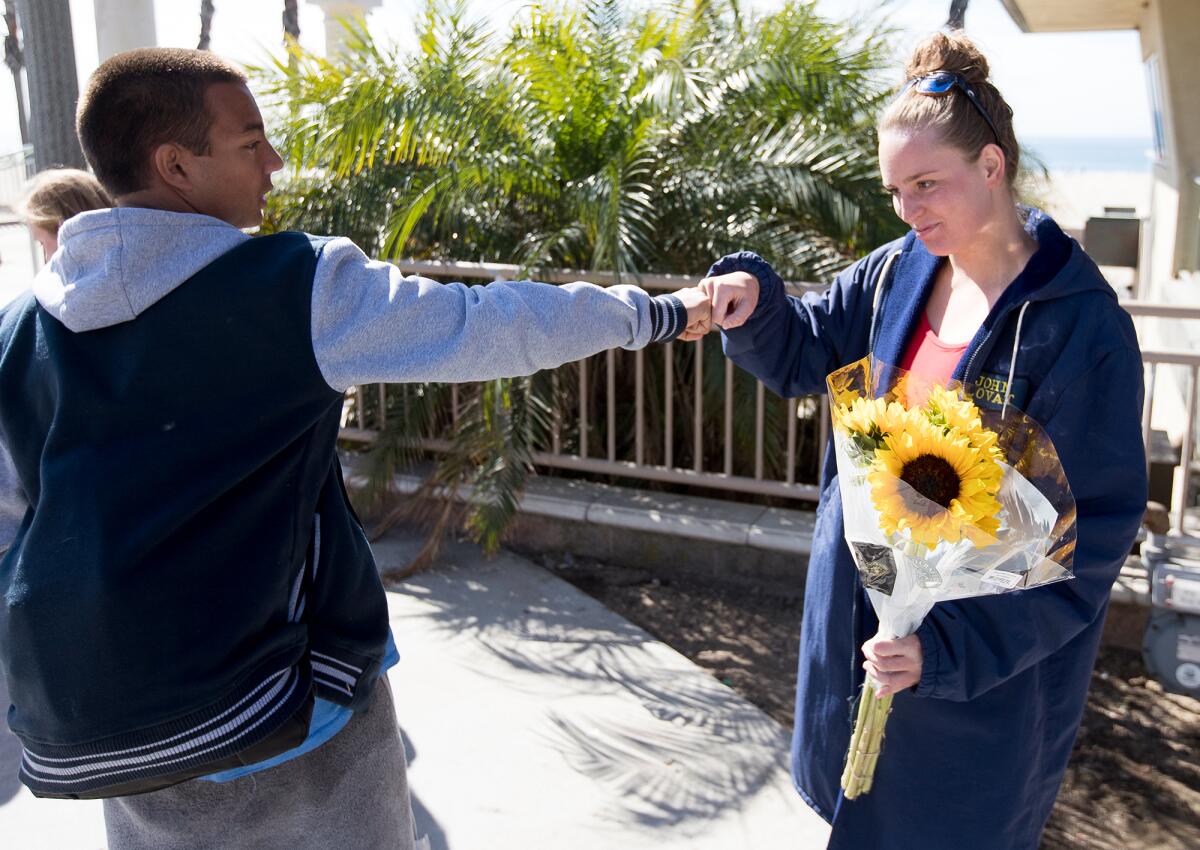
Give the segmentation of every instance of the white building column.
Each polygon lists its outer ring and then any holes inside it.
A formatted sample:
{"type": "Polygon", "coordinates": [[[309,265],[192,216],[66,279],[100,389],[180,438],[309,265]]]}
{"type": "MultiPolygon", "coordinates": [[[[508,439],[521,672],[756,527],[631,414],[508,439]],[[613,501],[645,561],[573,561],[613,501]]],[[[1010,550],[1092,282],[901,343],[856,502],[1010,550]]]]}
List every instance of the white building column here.
{"type": "Polygon", "coordinates": [[[382,6],[382,0],[310,0],[312,4],[321,8],[324,13],[325,35],[325,56],[331,56],[344,46],[346,31],[338,18],[365,18],[370,9],[382,6]]]}
{"type": "MultiPolygon", "coordinates": [[[[101,63],[114,54],[141,47],[156,46],[157,40],[153,0],[94,0],[95,22],[97,35],[98,59],[101,63]]],[[[190,4],[196,7],[193,11],[198,14],[198,4],[190,4]]]]}

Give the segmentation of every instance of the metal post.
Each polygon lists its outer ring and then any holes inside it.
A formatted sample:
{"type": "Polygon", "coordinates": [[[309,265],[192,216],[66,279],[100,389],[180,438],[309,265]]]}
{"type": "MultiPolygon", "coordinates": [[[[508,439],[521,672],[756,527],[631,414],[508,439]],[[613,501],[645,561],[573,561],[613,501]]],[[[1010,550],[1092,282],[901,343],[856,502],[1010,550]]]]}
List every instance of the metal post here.
{"type": "Polygon", "coordinates": [[[725,364],[724,399],[724,459],[723,470],[725,475],[731,475],[733,470],[733,411],[734,389],[734,369],[732,360],[726,359],[725,364]]]}
{"type": "Polygon", "coordinates": [[[703,468],[703,338],[695,340],[695,368],[694,372],[695,396],[693,431],[693,453],[693,470],[700,473],[703,468]]]}
{"type": "Polygon", "coordinates": [[[616,460],[616,392],[615,385],[616,355],[614,349],[609,349],[606,353],[606,418],[607,456],[610,461],[616,460]]]}
{"type": "Polygon", "coordinates": [[[556,455],[561,454],[562,400],[560,390],[560,382],[559,373],[556,369],[551,376],[552,411],[551,434],[551,452],[556,455]]]}
{"type": "Polygon", "coordinates": [[[793,398],[787,400],[787,438],[786,461],[786,484],[795,484],[798,405],[797,400],[793,398]]]}
{"type": "Polygon", "coordinates": [[[755,419],[755,471],[754,476],[756,480],[762,480],[764,473],[764,442],[765,420],[765,385],[760,381],[756,381],[755,419]]]}
{"type": "Polygon", "coordinates": [[[1150,435],[1153,404],[1157,371],[1157,367],[1152,364],[1145,364],[1148,369],[1145,385],[1145,392],[1142,416],[1142,434],[1148,469],[1151,462],[1151,446],[1150,435]]]}
{"type": "Polygon", "coordinates": [[[638,349],[635,354],[635,462],[640,466],[645,463],[645,447],[644,443],[645,429],[644,388],[644,349],[638,349]]]}
{"type": "Polygon", "coordinates": [[[1174,529],[1180,533],[1186,533],[1184,524],[1189,498],[1192,454],[1194,447],[1194,435],[1196,424],[1197,385],[1200,380],[1200,367],[1193,365],[1190,369],[1190,379],[1187,397],[1187,428],[1184,434],[1180,463],[1177,475],[1180,476],[1177,490],[1179,502],[1176,506],[1174,529]]]}
{"type": "Polygon", "coordinates": [[[579,391],[580,399],[579,422],[579,456],[586,458],[588,454],[588,386],[587,359],[579,361],[579,391]]]}
{"type": "Polygon", "coordinates": [[[674,376],[673,364],[674,362],[673,341],[664,345],[664,403],[665,417],[664,440],[664,465],[670,469],[673,465],[673,435],[674,423],[673,410],[674,376]]]}

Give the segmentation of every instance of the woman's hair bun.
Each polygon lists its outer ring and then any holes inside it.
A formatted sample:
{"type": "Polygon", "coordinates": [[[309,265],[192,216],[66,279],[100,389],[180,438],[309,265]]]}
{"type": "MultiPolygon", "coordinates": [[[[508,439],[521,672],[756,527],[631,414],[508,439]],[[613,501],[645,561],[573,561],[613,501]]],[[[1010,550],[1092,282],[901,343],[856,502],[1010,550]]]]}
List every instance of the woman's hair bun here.
{"type": "Polygon", "coordinates": [[[989,67],[987,59],[971,40],[960,32],[936,32],[920,42],[911,54],[905,69],[906,80],[923,76],[939,71],[948,71],[959,74],[968,82],[977,85],[988,81],[989,67]]]}

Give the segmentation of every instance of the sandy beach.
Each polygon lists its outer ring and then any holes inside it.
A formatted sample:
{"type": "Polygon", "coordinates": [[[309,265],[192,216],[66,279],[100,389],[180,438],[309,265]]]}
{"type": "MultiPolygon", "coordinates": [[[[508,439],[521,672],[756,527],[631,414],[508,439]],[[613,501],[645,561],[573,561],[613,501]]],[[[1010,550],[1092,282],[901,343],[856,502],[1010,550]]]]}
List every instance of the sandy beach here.
{"type": "Polygon", "coordinates": [[[1039,188],[1039,196],[1044,199],[1046,209],[1063,228],[1081,232],[1088,217],[1102,214],[1105,207],[1132,207],[1140,217],[1148,214],[1152,181],[1149,171],[1056,170],[1050,172],[1049,181],[1039,188]]]}

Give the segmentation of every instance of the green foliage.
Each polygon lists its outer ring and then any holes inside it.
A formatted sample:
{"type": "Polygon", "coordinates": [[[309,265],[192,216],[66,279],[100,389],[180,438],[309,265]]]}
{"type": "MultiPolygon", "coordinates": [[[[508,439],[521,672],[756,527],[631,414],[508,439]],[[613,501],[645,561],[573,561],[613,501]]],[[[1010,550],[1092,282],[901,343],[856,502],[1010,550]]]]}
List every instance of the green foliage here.
{"type": "MultiPolygon", "coordinates": [[[[683,0],[634,9],[617,0],[590,0],[571,6],[532,5],[501,35],[468,18],[464,2],[430,3],[417,25],[417,49],[405,55],[383,47],[362,29],[352,31],[345,54],[328,60],[293,47],[291,57],[258,74],[273,106],[286,116],[280,149],[292,170],[270,211],[270,224],[348,235],[374,256],[512,262],[529,271],[561,267],[610,271],[631,283],[648,271],[702,275],[713,259],[732,250],[758,250],[792,279],[824,280],[871,247],[902,232],[878,181],[874,116],[885,94],[878,82],[886,54],[883,31],[821,19],[811,2],[789,0],[777,11],[760,15],[738,0],[683,0]]],[[[513,511],[550,408],[536,381],[486,384],[459,420],[454,449],[444,462],[443,484],[455,467],[472,482],[475,499],[467,523],[491,545],[513,511]]],[[[704,391],[718,407],[723,378],[714,345],[705,346],[716,360],[707,370],[704,391]]],[[[753,405],[738,402],[737,443],[753,441],[753,405]]],[[[781,464],[778,434],[770,434],[767,464],[781,464]]],[[[705,434],[706,451],[721,438],[705,434]]]]}

